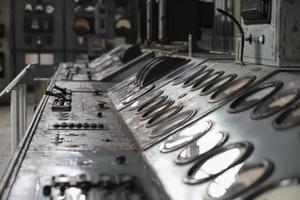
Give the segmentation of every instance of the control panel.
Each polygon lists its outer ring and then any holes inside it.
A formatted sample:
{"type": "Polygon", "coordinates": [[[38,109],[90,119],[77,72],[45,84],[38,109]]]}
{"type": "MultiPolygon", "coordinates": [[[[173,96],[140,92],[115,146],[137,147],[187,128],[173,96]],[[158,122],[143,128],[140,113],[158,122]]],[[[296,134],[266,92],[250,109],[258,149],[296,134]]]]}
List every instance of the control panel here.
{"type": "MultiPolygon", "coordinates": [[[[96,69],[105,69],[105,62],[113,61],[123,48],[119,47],[91,62],[86,65],[74,63],[67,69],[68,63],[61,63],[42,100],[30,129],[30,134],[26,136],[28,143],[22,143],[20,147],[26,152],[16,156],[20,164],[9,169],[10,176],[6,176],[4,189],[0,193],[1,199],[59,199],[64,198],[87,199],[166,199],[178,200],[187,199],[193,200],[256,199],[278,199],[298,200],[299,196],[299,129],[300,120],[299,109],[299,79],[300,71],[296,68],[277,68],[253,64],[241,65],[235,63],[232,57],[224,55],[211,58],[207,56],[191,57],[180,54],[169,55],[164,52],[157,52],[134,73],[118,83],[88,80],[83,76],[73,76],[77,79],[63,80],[62,72],[79,70],[79,74],[92,65],[96,69]],[[25,197],[21,191],[27,191],[25,197]]],[[[97,77],[95,71],[90,71],[91,77],[97,77]]]]}
{"type": "Polygon", "coordinates": [[[298,30],[300,26],[298,22],[299,14],[298,10],[299,6],[299,2],[262,0],[242,0],[242,9],[241,13],[242,19],[242,24],[245,34],[246,39],[245,44],[245,61],[253,63],[275,66],[299,66],[300,49],[299,48],[299,32],[298,30]]]}
{"type": "Polygon", "coordinates": [[[30,77],[26,79],[26,83],[33,84],[33,77],[49,77],[54,74],[54,66],[63,61],[64,61],[63,50],[64,52],[64,22],[63,18],[64,1],[56,0],[55,1],[49,0],[44,0],[40,1],[36,0],[25,0],[17,1],[15,0],[12,7],[13,14],[13,29],[15,33],[13,37],[14,45],[12,49],[14,54],[14,66],[18,66],[14,73],[17,73],[21,71],[26,64],[38,64],[39,66],[30,77]]]}

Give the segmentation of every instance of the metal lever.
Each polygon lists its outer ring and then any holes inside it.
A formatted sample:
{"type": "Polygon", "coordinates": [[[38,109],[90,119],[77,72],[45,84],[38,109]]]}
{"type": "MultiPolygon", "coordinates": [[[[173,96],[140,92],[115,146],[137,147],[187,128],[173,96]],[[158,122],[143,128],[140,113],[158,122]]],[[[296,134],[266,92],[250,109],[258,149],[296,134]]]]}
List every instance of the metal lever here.
{"type": "Polygon", "coordinates": [[[58,90],[62,92],[63,94],[67,94],[67,89],[65,88],[60,87],[56,85],[54,85],[53,88],[58,90]]]}
{"type": "Polygon", "coordinates": [[[68,100],[63,94],[59,93],[54,93],[50,91],[47,90],[45,93],[45,95],[51,96],[59,98],[63,98],[64,100],[68,100]]]}

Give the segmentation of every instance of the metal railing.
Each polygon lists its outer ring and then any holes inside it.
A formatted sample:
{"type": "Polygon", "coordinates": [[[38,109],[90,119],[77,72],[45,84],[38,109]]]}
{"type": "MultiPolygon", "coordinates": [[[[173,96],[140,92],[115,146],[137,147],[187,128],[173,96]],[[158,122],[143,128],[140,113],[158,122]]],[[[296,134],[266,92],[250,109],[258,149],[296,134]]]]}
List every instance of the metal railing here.
{"type": "Polygon", "coordinates": [[[36,65],[33,65],[29,64],[10,82],[0,94],[0,98],[10,93],[11,95],[10,105],[11,111],[11,148],[12,154],[14,153],[26,130],[27,122],[26,101],[26,84],[22,83],[22,81],[25,75],[32,70],[35,66],[36,65]]]}

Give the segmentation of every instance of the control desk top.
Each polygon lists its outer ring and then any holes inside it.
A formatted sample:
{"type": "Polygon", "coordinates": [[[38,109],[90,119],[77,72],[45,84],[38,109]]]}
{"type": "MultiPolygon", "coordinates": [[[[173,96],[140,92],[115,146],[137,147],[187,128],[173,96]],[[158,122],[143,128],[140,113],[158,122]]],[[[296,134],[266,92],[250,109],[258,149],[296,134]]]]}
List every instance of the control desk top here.
{"type": "MultiPolygon", "coordinates": [[[[166,55],[160,54],[139,63],[140,69],[118,83],[81,79],[79,73],[83,77],[94,73],[85,65],[66,63],[61,64],[38,107],[33,120],[7,173],[0,186],[2,199],[40,199],[79,199],[122,199],[172,199],[176,200],[189,199],[241,199],[274,200],[281,199],[296,200],[300,196],[299,173],[300,175],[299,146],[300,105],[299,100],[300,70],[293,68],[273,68],[255,64],[237,65],[230,59],[216,59],[205,56],[197,58],[179,55],[166,55]],[[66,74],[79,69],[77,80],[65,80],[66,74]]],[[[100,63],[93,68],[105,75],[100,63]]]]}

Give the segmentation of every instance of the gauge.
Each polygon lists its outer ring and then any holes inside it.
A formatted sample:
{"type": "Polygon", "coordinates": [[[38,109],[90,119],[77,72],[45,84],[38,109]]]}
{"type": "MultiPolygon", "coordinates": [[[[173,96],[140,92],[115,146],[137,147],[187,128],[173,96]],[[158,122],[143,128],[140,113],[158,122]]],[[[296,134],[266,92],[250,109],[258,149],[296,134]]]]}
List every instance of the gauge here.
{"type": "Polygon", "coordinates": [[[286,90],[278,93],[274,95],[255,108],[250,116],[254,119],[259,119],[267,117],[277,113],[281,111],[296,101],[299,97],[299,90],[297,89],[289,89],[291,90],[286,90]]]}
{"type": "Polygon", "coordinates": [[[257,193],[255,197],[251,197],[252,200],[299,200],[300,194],[300,184],[298,179],[286,179],[265,188],[260,192],[257,193]]]}
{"type": "Polygon", "coordinates": [[[290,107],[285,111],[278,116],[274,121],[273,124],[276,129],[286,129],[294,127],[298,125],[300,125],[300,103],[298,103],[290,107]]]}
{"type": "Polygon", "coordinates": [[[147,128],[158,125],[160,123],[164,122],[172,116],[176,115],[182,108],[184,106],[180,105],[177,105],[179,106],[172,106],[166,109],[161,113],[157,115],[150,119],[149,120],[146,125],[147,128]]]}
{"type": "Polygon", "coordinates": [[[186,183],[191,184],[203,183],[212,179],[224,172],[228,169],[238,164],[243,161],[248,157],[252,150],[252,145],[246,142],[241,143],[235,143],[228,146],[216,152],[212,155],[206,159],[202,159],[195,163],[189,170],[184,180],[186,183]]]}
{"type": "Polygon", "coordinates": [[[200,137],[206,133],[210,130],[213,124],[212,121],[206,121],[200,120],[180,130],[173,135],[169,136],[162,144],[160,148],[160,151],[164,153],[174,151],[186,145],[200,137]]]}
{"type": "Polygon", "coordinates": [[[33,7],[32,4],[26,3],[28,4],[25,4],[24,8],[25,12],[32,12],[33,11],[33,7]]]}
{"type": "Polygon", "coordinates": [[[204,135],[195,141],[183,148],[182,152],[181,150],[180,152],[175,160],[176,164],[184,164],[192,162],[198,158],[205,156],[222,145],[226,140],[228,136],[226,133],[222,132],[211,132],[204,135]]]}
{"type": "Polygon", "coordinates": [[[116,21],[115,27],[116,31],[120,30],[119,31],[123,29],[123,30],[125,29],[130,30],[132,27],[131,23],[128,19],[125,18],[119,19],[116,21]]]}
{"type": "Polygon", "coordinates": [[[200,73],[205,69],[206,69],[207,66],[205,64],[204,66],[200,66],[200,69],[199,66],[198,66],[194,68],[189,71],[188,71],[180,76],[179,76],[175,78],[174,79],[172,83],[172,85],[177,85],[182,83],[186,81],[187,79],[195,74],[199,74],[200,73]]]}
{"type": "Polygon", "coordinates": [[[83,9],[87,12],[94,12],[95,10],[95,6],[93,5],[88,5],[83,9]]]}
{"type": "Polygon", "coordinates": [[[142,114],[142,116],[141,120],[144,120],[152,118],[162,113],[167,109],[174,104],[174,101],[172,100],[166,100],[159,104],[154,106],[150,109],[146,111],[142,114]]]}
{"type": "Polygon", "coordinates": [[[49,14],[53,14],[55,10],[55,9],[54,5],[50,4],[49,4],[47,5],[46,6],[46,13],[49,14]]]}
{"type": "Polygon", "coordinates": [[[38,3],[35,7],[35,11],[42,12],[44,11],[44,9],[43,5],[39,4],[38,3]]]}
{"type": "Polygon", "coordinates": [[[232,82],[237,76],[236,74],[231,74],[218,78],[210,83],[209,83],[205,86],[204,86],[200,92],[200,95],[206,95],[216,91],[221,88],[226,86],[228,84],[232,82]]]}
{"type": "Polygon", "coordinates": [[[282,87],[283,83],[281,82],[272,82],[268,83],[262,84],[250,90],[246,93],[239,97],[231,103],[229,112],[234,113],[243,111],[252,107],[260,103],[273,95],[282,87]]]}
{"type": "Polygon", "coordinates": [[[133,103],[130,105],[129,110],[134,110],[142,107],[148,104],[163,93],[163,90],[157,90],[159,91],[154,91],[147,94],[139,98],[133,103]]]}
{"type": "Polygon", "coordinates": [[[249,163],[247,164],[243,163],[236,165],[238,166],[233,167],[222,174],[212,181],[207,188],[207,197],[211,199],[221,200],[230,199],[234,199],[238,197],[246,191],[252,187],[256,186],[264,180],[269,176],[272,169],[270,161],[263,161],[261,162],[249,163]]]}
{"type": "Polygon", "coordinates": [[[203,77],[202,79],[198,79],[198,81],[192,86],[191,91],[199,90],[220,77],[225,73],[221,71],[219,71],[208,75],[208,76],[203,77]]]}
{"type": "Polygon", "coordinates": [[[154,89],[155,87],[154,85],[150,85],[146,87],[137,92],[125,99],[122,103],[126,105],[127,104],[131,103],[140,97],[144,95],[154,89]]]}
{"type": "Polygon", "coordinates": [[[206,70],[198,72],[197,72],[185,80],[184,84],[182,86],[183,88],[188,87],[196,83],[197,82],[205,80],[214,70],[212,69],[206,69],[206,70]]]}
{"type": "Polygon", "coordinates": [[[240,91],[244,89],[249,85],[255,80],[255,76],[247,76],[249,77],[244,77],[236,80],[232,82],[225,87],[218,90],[211,96],[210,101],[210,102],[214,102],[221,101],[227,98],[231,97],[236,94],[240,91]]]}

